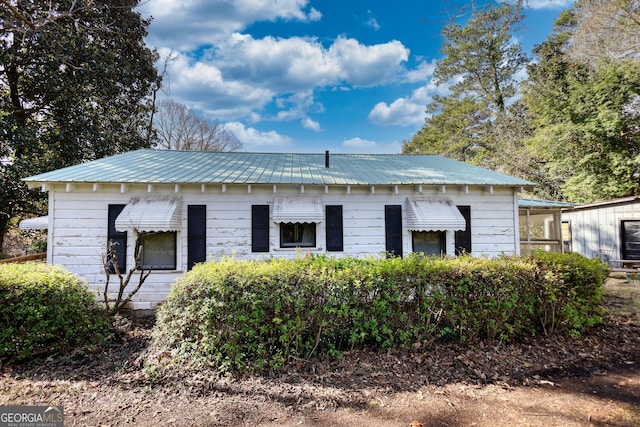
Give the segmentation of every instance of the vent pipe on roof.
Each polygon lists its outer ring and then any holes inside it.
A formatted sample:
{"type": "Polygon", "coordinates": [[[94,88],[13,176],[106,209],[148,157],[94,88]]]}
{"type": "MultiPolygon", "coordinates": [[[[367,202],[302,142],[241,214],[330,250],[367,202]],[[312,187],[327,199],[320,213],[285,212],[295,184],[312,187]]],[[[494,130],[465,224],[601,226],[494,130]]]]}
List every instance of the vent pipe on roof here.
{"type": "Polygon", "coordinates": [[[329,168],[330,166],[330,155],[329,150],[326,150],[325,153],[325,168],[329,168]]]}

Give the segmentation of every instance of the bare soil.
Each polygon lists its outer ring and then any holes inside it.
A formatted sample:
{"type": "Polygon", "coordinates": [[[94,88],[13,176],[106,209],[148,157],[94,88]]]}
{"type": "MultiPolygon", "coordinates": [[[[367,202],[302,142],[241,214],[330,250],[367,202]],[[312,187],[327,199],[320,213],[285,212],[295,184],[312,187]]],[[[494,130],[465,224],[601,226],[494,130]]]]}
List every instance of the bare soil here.
{"type": "Polygon", "coordinates": [[[0,367],[0,405],[60,405],[64,406],[65,426],[202,426],[408,426],[414,420],[428,426],[640,426],[640,283],[619,276],[609,279],[606,288],[608,314],[604,323],[580,338],[556,337],[537,337],[506,345],[497,343],[462,346],[457,343],[441,343],[429,348],[415,348],[381,352],[362,350],[345,353],[343,360],[293,361],[284,371],[270,377],[223,378],[208,370],[191,371],[178,367],[170,372],[153,369],[148,352],[154,317],[131,317],[122,322],[118,341],[96,353],[0,367]]]}

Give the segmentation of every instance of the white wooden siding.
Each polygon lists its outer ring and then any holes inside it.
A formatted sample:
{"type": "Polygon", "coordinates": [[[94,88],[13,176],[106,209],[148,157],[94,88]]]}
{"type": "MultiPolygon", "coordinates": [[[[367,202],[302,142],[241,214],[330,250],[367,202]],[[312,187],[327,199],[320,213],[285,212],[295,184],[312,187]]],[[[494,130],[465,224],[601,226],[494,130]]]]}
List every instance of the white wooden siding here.
{"type": "Polygon", "coordinates": [[[622,255],[622,249],[621,222],[625,220],[640,220],[640,200],[622,204],[601,205],[587,208],[566,211],[562,212],[562,221],[570,221],[571,239],[571,250],[589,258],[598,258],[606,262],[612,259],[620,259],[622,255]]]}
{"type": "MultiPolygon", "coordinates": [[[[403,214],[403,254],[411,252],[411,232],[406,229],[406,198],[419,196],[416,186],[391,186],[369,187],[310,186],[288,185],[269,186],[253,185],[250,192],[247,185],[208,185],[204,188],[200,185],[182,185],[178,188],[183,204],[183,231],[177,234],[177,271],[153,271],[134,299],[135,307],[139,309],[153,308],[165,299],[172,283],[186,272],[188,237],[186,233],[188,205],[207,205],[206,236],[207,260],[215,260],[225,256],[234,256],[240,259],[259,259],[265,257],[295,257],[307,250],[279,248],[279,225],[270,220],[270,253],[251,253],[251,205],[269,205],[272,213],[274,196],[319,196],[325,205],[343,205],[343,252],[329,252],[328,256],[382,256],[385,250],[385,205],[401,205],[403,214]]],[[[95,192],[91,184],[77,184],[68,192],[63,184],[50,187],[49,215],[54,219],[49,233],[48,263],[63,265],[70,271],[84,277],[101,296],[106,279],[102,265],[107,237],[108,204],[126,204],[131,197],[162,194],[176,195],[176,186],[153,186],[150,194],[148,185],[127,185],[124,192],[120,185],[103,185],[95,192]]],[[[493,194],[473,186],[468,193],[452,190],[442,195],[437,189],[424,186],[423,197],[439,197],[450,199],[455,205],[467,205],[471,207],[472,240],[472,254],[494,257],[504,253],[510,254],[518,252],[518,215],[516,195],[512,188],[494,188],[493,194]]],[[[315,253],[326,253],[325,222],[317,223],[315,253]]],[[[134,232],[128,232],[127,268],[133,264],[134,232]]],[[[453,234],[447,237],[449,254],[453,252],[453,234]]],[[[112,289],[117,289],[117,278],[112,278],[112,289]]]]}

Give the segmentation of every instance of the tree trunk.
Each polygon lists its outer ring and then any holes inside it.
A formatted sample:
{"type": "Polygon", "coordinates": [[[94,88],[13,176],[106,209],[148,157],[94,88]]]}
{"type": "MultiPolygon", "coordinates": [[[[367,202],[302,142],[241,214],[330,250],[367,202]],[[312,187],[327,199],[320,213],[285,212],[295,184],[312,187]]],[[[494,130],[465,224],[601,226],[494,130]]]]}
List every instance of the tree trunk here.
{"type": "Polygon", "coordinates": [[[7,231],[8,226],[9,218],[4,216],[5,215],[0,215],[0,253],[4,252],[3,251],[3,248],[4,238],[7,231]]]}

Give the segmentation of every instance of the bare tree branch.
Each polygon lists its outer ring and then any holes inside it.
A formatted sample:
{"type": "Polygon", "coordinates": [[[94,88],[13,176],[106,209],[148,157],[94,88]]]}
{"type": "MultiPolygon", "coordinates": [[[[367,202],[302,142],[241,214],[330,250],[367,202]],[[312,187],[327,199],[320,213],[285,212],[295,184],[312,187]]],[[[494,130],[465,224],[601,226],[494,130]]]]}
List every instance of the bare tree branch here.
{"type": "Polygon", "coordinates": [[[167,99],[159,102],[154,125],[158,134],[158,148],[178,150],[213,151],[236,151],[242,147],[240,141],[231,133],[225,130],[223,126],[217,120],[212,123],[202,118],[186,106],[171,100],[167,99]]]}

